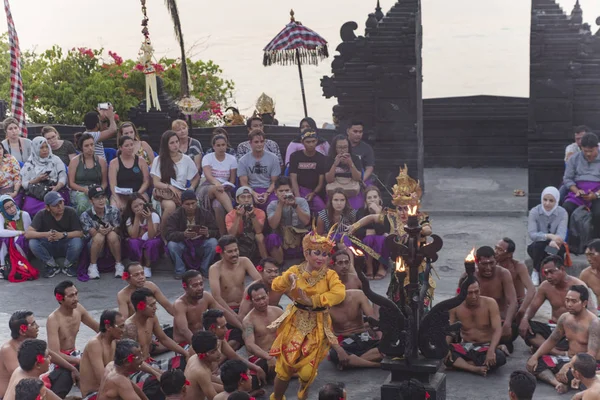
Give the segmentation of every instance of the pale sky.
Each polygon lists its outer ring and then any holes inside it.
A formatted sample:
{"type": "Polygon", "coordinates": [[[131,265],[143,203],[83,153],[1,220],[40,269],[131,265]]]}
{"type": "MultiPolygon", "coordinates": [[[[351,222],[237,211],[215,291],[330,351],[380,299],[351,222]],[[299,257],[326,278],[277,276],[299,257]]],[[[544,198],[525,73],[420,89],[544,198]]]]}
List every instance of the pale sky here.
{"type": "MultiPolygon", "coordinates": [[[[335,99],[325,99],[321,94],[320,77],[331,74],[330,65],[340,40],[339,29],[344,22],[354,20],[359,24],[358,35],[364,34],[364,25],[368,13],[374,10],[376,0],[231,0],[219,3],[194,0],[178,0],[186,47],[192,49],[193,59],[212,59],[223,68],[225,77],[234,80],[236,86],[234,101],[243,113],[250,114],[256,100],[263,91],[275,99],[278,119],[284,123],[297,124],[303,115],[297,68],[293,66],[262,67],[262,48],[289,22],[289,8],[294,8],[297,19],[323,36],[329,42],[330,58],[317,67],[307,66],[303,69],[310,116],[314,117],[319,125],[330,119],[331,107],[336,103],[335,99]]],[[[529,89],[529,40],[530,2],[525,0],[423,0],[424,46],[424,94],[425,98],[484,94],[527,97],[529,89]]],[[[136,58],[142,39],[140,22],[142,18],[140,0],[11,0],[11,7],[22,49],[35,49],[40,52],[56,44],[66,49],[74,47],[103,47],[127,58],[136,58]]],[[[157,58],[163,55],[178,56],[179,51],[168,12],[162,0],[147,0],[150,32],[157,58]]],[[[600,0],[580,0],[586,22],[590,23],[594,32],[598,29],[594,21],[600,14],[600,0]]],[[[561,5],[569,14],[576,0],[560,0],[561,5]]],[[[394,0],[380,0],[384,13],[394,4],[394,0]]],[[[5,18],[0,18],[2,31],[6,29],[5,18]]]]}

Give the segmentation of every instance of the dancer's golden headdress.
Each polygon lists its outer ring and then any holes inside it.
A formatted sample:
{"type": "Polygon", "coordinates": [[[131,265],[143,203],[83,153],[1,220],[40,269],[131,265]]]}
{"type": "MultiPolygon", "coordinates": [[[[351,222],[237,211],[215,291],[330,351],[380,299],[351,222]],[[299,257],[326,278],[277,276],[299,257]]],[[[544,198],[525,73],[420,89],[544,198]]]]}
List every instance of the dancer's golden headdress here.
{"type": "Polygon", "coordinates": [[[256,110],[259,115],[264,114],[274,114],[275,110],[274,102],[273,99],[268,96],[263,92],[256,102],[256,110]]]}
{"type": "Polygon", "coordinates": [[[225,111],[223,118],[227,126],[244,125],[245,125],[245,121],[244,117],[240,114],[238,109],[234,107],[228,107],[225,111]]]}
{"type": "Polygon", "coordinates": [[[411,205],[419,205],[422,194],[422,190],[418,181],[416,181],[408,175],[408,169],[405,163],[404,168],[400,166],[400,172],[396,179],[397,183],[393,187],[392,201],[394,205],[398,206],[411,205]]]}
{"type": "Polygon", "coordinates": [[[319,235],[316,229],[315,223],[313,220],[313,230],[305,235],[302,241],[302,246],[304,251],[319,250],[323,252],[330,253],[335,246],[335,242],[331,238],[337,227],[337,223],[333,225],[327,235],[323,236],[319,235]]]}

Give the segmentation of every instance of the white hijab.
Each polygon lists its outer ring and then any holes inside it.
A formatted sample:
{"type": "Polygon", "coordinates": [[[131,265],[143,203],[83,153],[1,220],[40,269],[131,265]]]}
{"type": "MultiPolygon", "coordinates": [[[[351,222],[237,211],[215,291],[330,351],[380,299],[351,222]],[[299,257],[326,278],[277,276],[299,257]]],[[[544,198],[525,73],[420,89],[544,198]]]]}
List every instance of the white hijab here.
{"type": "Polygon", "coordinates": [[[558,207],[559,206],[560,194],[558,189],[554,187],[550,186],[544,189],[541,195],[541,208],[543,212],[546,216],[550,216],[558,207]],[[544,208],[543,203],[543,199],[545,195],[546,195],[549,194],[553,196],[555,200],[554,206],[551,211],[548,211],[544,208]]]}

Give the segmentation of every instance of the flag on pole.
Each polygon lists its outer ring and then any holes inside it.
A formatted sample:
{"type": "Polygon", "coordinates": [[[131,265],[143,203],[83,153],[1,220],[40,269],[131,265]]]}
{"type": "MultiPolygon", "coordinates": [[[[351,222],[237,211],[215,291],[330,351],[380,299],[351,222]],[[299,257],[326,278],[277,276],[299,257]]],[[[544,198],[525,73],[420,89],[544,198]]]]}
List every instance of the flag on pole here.
{"type": "Polygon", "coordinates": [[[4,0],[5,12],[6,12],[8,29],[11,60],[10,71],[10,79],[11,83],[10,87],[11,107],[11,112],[14,118],[16,118],[19,123],[23,137],[27,137],[27,131],[24,106],[24,99],[23,86],[21,72],[21,56],[18,38],[14,23],[10,9],[9,0],[4,0]]]}

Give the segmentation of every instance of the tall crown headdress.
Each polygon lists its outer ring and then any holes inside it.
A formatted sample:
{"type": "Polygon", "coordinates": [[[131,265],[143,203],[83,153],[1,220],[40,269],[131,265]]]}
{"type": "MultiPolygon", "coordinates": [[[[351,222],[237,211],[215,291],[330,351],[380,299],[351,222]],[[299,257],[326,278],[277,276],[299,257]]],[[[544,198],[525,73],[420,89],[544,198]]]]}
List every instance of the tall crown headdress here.
{"type": "Polygon", "coordinates": [[[413,206],[419,204],[422,194],[422,190],[419,181],[415,180],[408,175],[408,169],[405,163],[404,168],[400,166],[400,172],[396,179],[397,183],[393,187],[392,201],[394,205],[399,206],[409,205],[413,206]]]}
{"type": "Polygon", "coordinates": [[[258,99],[256,103],[256,111],[260,114],[273,114],[275,109],[274,102],[272,98],[268,96],[264,93],[262,93],[260,97],[258,99]]]}
{"type": "Polygon", "coordinates": [[[335,246],[335,242],[331,239],[337,228],[337,224],[333,225],[327,235],[323,236],[318,234],[317,231],[314,220],[313,221],[313,230],[305,235],[302,241],[302,246],[304,251],[315,250],[320,250],[323,252],[330,253],[335,246]]]}

